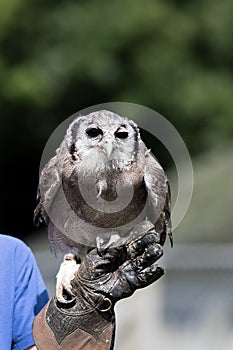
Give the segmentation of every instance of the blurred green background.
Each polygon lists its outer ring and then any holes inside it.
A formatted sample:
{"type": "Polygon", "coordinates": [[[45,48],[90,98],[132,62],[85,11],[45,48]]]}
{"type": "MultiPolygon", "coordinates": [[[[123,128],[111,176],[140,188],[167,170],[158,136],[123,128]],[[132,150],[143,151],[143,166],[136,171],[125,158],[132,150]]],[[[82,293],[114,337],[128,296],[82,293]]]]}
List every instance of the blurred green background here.
{"type": "Polygon", "coordinates": [[[233,137],[233,2],[229,0],[220,1],[214,0],[177,1],[127,0],[96,0],[46,0],[1,0],[0,23],[0,130],[1,156],[1,209],[0,223],[2,231],[19,236],[33,231],[32,212],[34,208],[40,158],[47,139],[60,122],[81,109],[99,103],[117,101],[137,103],[154,109],[171,121],[180,133],[193,157],[210,149],[217,149],[233,137]]]}
{"type": "MultiPolygon", "coordinates": [[[[0,205],[0,224],[1,232],[21,237],[29,244],[35,254],[50,294],[55,294],[55,276],[60,262],[49,253],[46,229],[36,230],[32,223],[32,215],[35,204],[40,158],[46,142],[53,131],[64,119],[84,108],[97,104],[115,101],[136,103],[154,109],[168,119],[177,129],[188,147],[193,160],[195,185],[191,206],[182,223],[174,233],[175,245],[172,250],[167,248],[164,262],[166,274],[160,281],[117,305],[118,320],[116,349],[166,349],[212,350],[233,348],[233,278],[233,241],[232,237],[233,217],[232,213],[233,201],[233,2],[229,0],[159,0],[111,0],[0,0],[0,163],[1,200],[0,205]]],[[[165,151],[156,143],[156,155],[168,172],[172,182],[177,183],[174,165],[165,151]]],[[[146,142],[152,149],[156,141],[148,133],[143,132],[146,142]]]]}

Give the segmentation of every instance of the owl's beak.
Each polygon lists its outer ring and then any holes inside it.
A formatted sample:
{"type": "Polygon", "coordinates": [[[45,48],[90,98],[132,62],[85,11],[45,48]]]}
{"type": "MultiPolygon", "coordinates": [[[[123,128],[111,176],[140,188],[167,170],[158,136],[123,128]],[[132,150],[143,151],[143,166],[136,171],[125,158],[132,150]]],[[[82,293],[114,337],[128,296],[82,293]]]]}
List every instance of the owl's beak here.
{"type": "Polygon", "coordinates": [[[105,143],[104,148],[104,150],[108,158],[110,158],[111,155],[113,150],[113,144],[111,140],[109,140],[105,143]]]}

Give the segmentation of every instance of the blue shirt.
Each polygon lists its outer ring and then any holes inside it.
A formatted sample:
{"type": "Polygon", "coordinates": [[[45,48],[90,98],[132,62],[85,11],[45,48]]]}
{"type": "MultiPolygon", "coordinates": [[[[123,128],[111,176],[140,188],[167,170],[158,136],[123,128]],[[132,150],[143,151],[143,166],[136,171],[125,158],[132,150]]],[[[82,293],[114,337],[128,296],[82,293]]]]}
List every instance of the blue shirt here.
{"type": "Polygon", "coordinates": [[[0,235],[0,350],[22,350],[34,345],[32,334],[32,324],[35,316],[48,301],[48,295],[43,281],[39,271],[34,257],[30,249],[21,241],[10,236],[0,235]]]}

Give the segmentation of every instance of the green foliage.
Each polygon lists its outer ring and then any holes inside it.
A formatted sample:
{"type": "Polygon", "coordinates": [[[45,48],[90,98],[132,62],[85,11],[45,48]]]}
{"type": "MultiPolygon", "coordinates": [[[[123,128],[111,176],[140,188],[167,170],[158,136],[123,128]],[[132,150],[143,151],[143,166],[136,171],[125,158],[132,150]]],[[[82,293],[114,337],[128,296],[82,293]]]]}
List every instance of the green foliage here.
{"type": "Polygon", "coordinates": [[[0,96],[2,125],[19,117],[15,111],[20,111],[20,122],[24,125],[34,140],[42,138],[46,139],[60,121],[82,108],[98,103],[112,101],[123,101],[139,103],[155,109],[168,118],[178,128],[192,152],[199,152],[206,148],[214,146],[233,135],[233,80],[232,73],[233,51],[233,4],[231,0],[218,1],[214,0],[181,1],[125,0],[48,1],[38,0],[31,2],[24,0],[2,0],[0,20],[0,73],[1,83],[0,96]]]}

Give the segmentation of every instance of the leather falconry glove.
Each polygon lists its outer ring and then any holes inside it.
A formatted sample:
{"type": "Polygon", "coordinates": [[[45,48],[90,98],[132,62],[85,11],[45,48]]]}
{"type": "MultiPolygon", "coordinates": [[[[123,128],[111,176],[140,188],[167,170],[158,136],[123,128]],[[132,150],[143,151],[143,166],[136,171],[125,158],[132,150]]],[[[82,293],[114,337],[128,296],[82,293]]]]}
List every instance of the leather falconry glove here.
{"type": "Polygon", "coordinates": [[[72,281],[72,292],[75,297],[65,303],[60,303],[54,296],[36,317],[34,321],[33,330],[34,339],[38,350],[53,350],[57,349],[64,350],[112,350],[114,345],[115,323],[114,305],[118,300],[128,297],[133,294],[135,290],[149,285],[160,278],[164,273],[163,269],[157,266],[156,262],[163,254],[159,235],[154,231],[145,227],[140,229],[141,234],[136,238],[131,236],[128,242],[122,239],[122,244],[118,241],[116,245],[98,247],[90,251],[82,261],[74,279],[72,281]]]}

